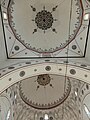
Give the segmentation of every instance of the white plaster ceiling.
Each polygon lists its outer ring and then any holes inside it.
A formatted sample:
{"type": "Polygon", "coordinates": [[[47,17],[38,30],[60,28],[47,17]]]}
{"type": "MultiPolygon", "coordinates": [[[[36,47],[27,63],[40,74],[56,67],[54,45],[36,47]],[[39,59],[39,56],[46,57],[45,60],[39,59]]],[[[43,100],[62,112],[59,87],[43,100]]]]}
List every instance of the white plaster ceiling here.
{"type": "MultiPolygon", "coordinates": [[[[38,1],[37,5],[35,0],[33,2],[29,0],[25,3],[21,1],[20,0],[18,4],[15,0],[13,5],[12,6],[10,1],[10,5],[8,8],[8,12],[6,8],[7,8],[8,0],[5,5],[3,0],[2,0],[1,4],[2,8],[2,15],[4,27],[6,42],[7,52],[7,56],[4,57],[13,58],[26,58],[41,57],[67,57],[67,48],[68,50],[68,57],[83,57],[86,61],[85,56],[88,60],[89,59],[87,53],[84,56],[85,48],[87,48],[86,51],[87,52],[89,48],[85,47],[87,41],[86,40],[88,28],[89,20],[84,20],[84,18],[85,14],[90,12],[89,9],[90,5],[86,2],[88,1],[78,1],[78,5],[76,1],[65,1],[67,0],[62,1],[56,0],[58,1],[49,1],[49,5],[47,1],[38,1]],[[57,19],[52,24],[52,28],[48,28],[44,30],[40,28],[37,28],[38,22],[37,24],[35,20],[36,18],[38,13],[42,13],[40,12],[43,11],[44,8],[47,14],[47,11],[52,13],[53,19],[57,19]],[[4,19],[3,17],[3,13],[8,14],[8,19],[4,19]],[[69,46],[65,47],[68,43],[67,41],[68,39],[70,43],[69,46]],[[56,33],[53,32],[53,28],[57,29],[56,33]],[[36,31],[33,35],[34,28],[35,29],[37,29],[37,33],[36,31]],[[71,19],[70,18],[70,11],[72,12],[71,19]],[[34,7],[36,11],[33,11],[34,7]],[[52,12],[50,12],[54,9],[56,9],[52,12]],[[70,23],[70,28],[69,25],[69,21],[70,23]],[[12,13],[10,12],[12,9],[12,13]],[[69,37],[68,35],[67,33],[69,33],[69,37]],[[11,35],[14,34],[15,36],[11,35]],[[46,6],[45,7],[45,8],[42,7],[46,6]],[[65,12],[64,13],[64,14],[61,13],[65,12]],[[30,51],[29,49],[30,46],[30,51]]],[[[47,19],[45,25],[50,24],[47,19]]],[[[89,42],[89,37],[88,39],[88,44],[89,42]]],[[[5,40],[4,42],[3,40],[4,44],[5,46],[5,40]]],[[[42,25],[44,24],[42,21],[42,25]]]]}
{"type": "MultiPolygon", "coordinates": [[[[65,53],[66,52],[68,47],[65,49],[64,50],[61,54],[55,53],[54,56],[55,57],[55,54],[59,54],[56,57],[59,57],[64,56],[66,57],[66,58],[53,58],[53,60],[52,60],[49,58],[37,59],[27,59],[33,56],[36,57],[38,57],[38,55],[32,53],[30,50],[22,52],[18,51],[18,52],[14,50],[15,46],[19,46],[21,51],[25,48],[24,47],[20,42],[16,40],[16,41],[13,48],[12,47],[12,52],[14,51],[15,52],[13,56],[13,57],[12,56],[12,54],[7,58],[7,56],[3,31],[1,16],[0,17],[0,81],[1,79],[0,88],[0,92],[4,91],[5,89],[9,87],[15,83],[20,81],[20,80],[28,78],[36,75],[50,73],[48,74],[64,75],[65,77],[66,69],[66,63],[63,64],[62,60],[63,61],[67,61],[72,65],[68,65],[67,70],[67,76],[84,81],[85,82],[90,83],[90,70],[89,72],[90,66],[89,68],[90,60],[90,31],[88,35],[88,40],[87,44],[86,53],[84,57],[82,58],[68,58],[67,60],[67,56],[68,55],[65,56],[65,53]],[[28,60],[31,62],[31,66],[27,68],[26,63],[22,63],[22,62],[26,62],[28,60]],[[46,69],[44,69],[48,66],[52,67],[50,71],[46,71],[46,69]],[[25,72],[25,76],[21,77],[20,74],[20,73],[24,71],[25,72]],[[11,66],[9,65],[13,65],[14,67],[15,68],[10,68],[6,66],[11,66]],[[26,56],[26,59],[17,59],[18,58],[23,58],[21,57],[25,58],[26,56]],[[9,58],[17,58],[15,59],[11,59],[9,58]],[[20,52],[20,54],[16,54],[19,52],[20,52]],[[57,65],[56,63],[61,63],[57,65]],[[80,67],[85,67],[84,69],[80,67]],[[48,60],[48,62],[46,61],[44,60],[48,60]],[[72,72],[73,70],[74,74],[72,72]],[[27,53],[29,54],[24,54],[27,53]],[[39,63],[41,64],[36,64],[39,63]],[[17,64],[15,65],[12,64],[17,64]]],[[[19,4],[14,4],[17,6],[14,6],[15,13],[13,13],[14,17],[13,20],[15,21],[16,25],[16,27],[19,32],[23,37],[23,39],[28,38],[25,40],[28,40],[25,42],[30,42],[29,39],[29,34],[24,32],[27,30],[20,28],[23,26],[24,29],[26,26],[29,32],[29,28],[30,30],[30,34],[31,38],[34,38],[31,34],[36,26],[35,23],[29,23],[29,21],[28,17],[29,13],[24,16],[20,17],[20,15],[23,14],[23,10],[22,12],[21,10],[23,6],[22,5],[20,9],[18,7],[19,4]],[[23,21],[22,22],[21,17],[23,20],[25,16],[26,17],[28,18],[23,21]],[[19,16],[17,14],[18,12],[19,16]],[[29,25],[27,24],[28,22],[29,24],[29,25]],[[25,26],[22,25],[25,24],[25,26]],[[21,24],[22,26],[19,25],[21,24]],[[19,18],[19,22],[18,20],[19,18]]],[[[55,48],[59,43],[56,40],[57,37],[60,38],[60,34],[58,33],[57,33],[59,35],[53,36],[53,34],[56,34],[52,32],[52,29],[45,30],[45,34],[40,28],[37,32],[38,33],[34,33],[35,37],[36,38],[32,40],[32,45],[32,46],[41,47],[49,49],[51,46],[55,48]],[[37,37],[41,38],[40,39],[40,40],[37,44],[37,37]],[[45,40],[47,38],[51,40],[45,42],[45,40]],[[43,36],[47,35],[44,38],[43,36]],[[43,34],[42,36],[39,34],[43,34]],[[42,37],[43,39],[41,42],[42,37]],[[33,40],[34,40],[36,41],[33,42],[33,40]],[[53,43],[52,41],[53,39],[53,43]]],[[[85,46],[86,40],[85,42],[86,35],[87,35],[85,30],[90,29],[90,27],[87,27],[89,20],[85,21],[83,19],[83,24],[81,27],[81,32],[85,24],[86,28],[80,35],[80,36],[84,39],[78,42],[79,47],[77,45],[77,41],[79,40],[78,36],[76,41],[72,41],[71,44],[69,44],[71,51],[69,49],[68,54],[70,56],[82,56],[81,54],[77,54],[81,47],[82,54],[83,53],[85,46]],[[76,50],[72,50],[72,46],[76,44],[77,48],[76,50]]],[[[59,21],[55,21],[56,23],[55,27],[56,27],[58,31],[64,31],[64,29],[67,31],[68,28],[64,20],[68,20],[66,21],[69,22],[68,17],[63,14],[61,18],[62,18],[62,27],[58,26],[59,22],[58,24],[59,21]]],[[[57,11],[54,15],[56,19],[56,17],[60,19],[60,16],[57,15],[59,11],[62,12],[61,10],[63,10],[64,12],[67,12],[67,10],[71,10],[68,8],[70,8],[69,4],[67,8],[66,7],[66,5],[67,4],[71,2],[69,1],[71,0],[67,0],[65,5],[58,9],[58,7],[57,6],[57,11]],[[65,9],[65,11],[64,10],[65,7],[67,9],[65,9]]],[[[28,3],[24,6],[28,5],[29,3],[30,2],[35,5],[39,12],[43,9],[43,4],[44,2],[46,6],[45,9],[49,9],[47,10],[50,11],[49,4],[47,4],[45,0],[41,5],[42,9],[39,7],[40,6],[33,3],[36,1],[31,2],[31,0],[28,0],[28,3]]],[[[83,1],[83,6],[84,8],[85,6],[84,13],[90,13],[90,9],[86,9],[87,7],[90,8],[90,3],[86,0],[85,1],[81,0],[83,1]]],[[[9,43],[7,38],[8,51],[8,54],[10,51],[12,46],[13,46],[14,39],[12,39],[13,42],[9,41],[9,43]]],[[[73,13],[72,22],[73,20],[75,24],[77,15],[74,16],[76,8],[73,8],[73,13]]],[[[53,5],[60,2],[59,0],[53,1],[55,2],[50,1],[51,8],[53,8],[53,5]]],[[[65,33],[63,32],[62,32],[61,38],[62,36],[62,42],[66,39],[63,39],[63,38],[67,36],[67,34],[63,35],[65,33]]],[[[84,119],[88,120],[88,118],[86,115],[85,110],[84,112],[84,119]]],[[[5,35],[6,37],[10,36],[9,35],[6,30],[5,35]]],[[[6,12],[6,8],[5,10],[3,6],[2,12],[6,12]]],[[[31,10],[32,17],[35,17],[35,15],[33,15],[33,11],[31,10]]],[[[49,54],[45,54],[45,56],[47,56],[51,57],[51,55],[49,54]]],[[[89,99],[84,101],[88,103],[85,105],[89,105],[88,104],[89,99]]],[[[73,31],[73,22],[72,24],[71,31],[73,31]]],[[[24,0],[23,2],[20,0],[19,2],[23,4],[24,0]]],[[[40,57],[44,56],[44,54],[42,55],[40,55],[40,57]]],[[[28,8],[24,10],[28,10],[30,8],[28,8]]],[[[3,1],[5,0],[0,0],[3,1]]]]}
{"type": "MultiPolygon", "coordinates": [[[[54,108],[54,106],[51,110],[49,107],[50,104],[48,104],[48,106],[47,110],[41,110],[37,108],[37,109],[34,108],[26,104],[21,97],[20,89],[21,83],[22,82],[19,82],[15,84],[9,88],[4,91],[0,96],[1,103],[4,104],[5,100],[7,103],[4,107],[2,105],[1,108],[1,114],[2,112],[2,115],[4,110],[5,119],[3,119],[3,120],[7,119],[8,109],[10,110],[10,114],[8,115],[10,120],[25,120],[23,119],[28,120],[35,120],[33,119],[38,120],[42,120],[39,118],[43,117],[44,119],[44,115],[47,114],[49,118],[52,117],[54,118],[52,119],[59,120],[63,118],[63,120],[67,120],[67,118],[73,120],[77,120],[77,117],[81,120],[82,116],[80,115],[82,114],[81,105],[82,105],[78,98],[80,97],[78,96],[77,95],[77,99],[76,101],[76,96],[75,92],[77,88],[78,89],[77,93],[79,93],[80,88],[82,88],[83,82],[77,81],[79,80],[73,79],[71,77],[70,82],[72,87],[71,88],[70,93],[66,100],[61,104],[54,108]],[[78,110],[78,108],[81,112],[80,114],[78,110]],[[64,110],[64,116],[63,113],[63,108],[64,110]],[[73,100],[72,98],[73,96],[73,100]],[[13,99],[13,103],[12,101],[13,99]],[[6,107],[6,111],[5,109],[6,107]],[[14,117],[13,115],[14,113],[14,117]],[[3,97],[4,96],[6,97],[3,97]],[[9,104],[10,103],[12,104],[9,104]]],[[[45,97],[46,95],[45,100],[46,100],[46,96],[48,98],[49,96],[47,94],[49,93],[47,92],[48,91],[44,92],[45,94],[46,92],[45,97]]],[[[31,92],[33,93],[38,92],[40,92],[35,90],[33,91],[31,92]]],[[[47,89],[48,85],[46,88],[43,87],[44,90],[48,90],[47,89]]],[[[47,98],[47,100],[48,101],[45,101],[46,104],[45,105],[49,102],[47,98]]],[[[64,76],[59,76],[59,78],[61,78],[64,76]]],[[[23,82],[28,82],[28,80],[26,80],[23,82]]],[[[35,95],[34,97],[36,100],[36,102],[38,98],[35,98],[35,95]]],[[[35,104],[39,106],[40,106],[41,102],[40,104],[35,104]]],[[[56,96],[56,94],[53,94],[53,96],[56,96]]],[[[42,106],[42,108],[45,107],[45,106],[42,106]]],[[[62,99],[65,97],[64,95],[62,99]]],[[[32,78],[28,78],[31,79],[32,81],[32,78]]],[[[82,97],[79,98],[82,99],[82,97]]],[[[27,99],[30,100],[30,98],[27,99]]],[[[51,76],[54,77],[56,76],[51,76]]],[[[42,99],[44,98],[43,96],[42,99]]],[[[2,120],[1,118],[0,120],[2,120]]],[[[52,120],[51,118],[50,120],[52,120]]]]}
{"type": "Polygon", "coordinates": [[[48,109],[53,108],[61,104],[66,100],[70,93],[71,89],[71,84],[69,79],[65,80],[65,77],[56,75],[52,75],[44,74],[45,75],[34,76],[36,77],[29,78],[25,80],[20,83],[20,94],[22,99],[26,101],[25,102],[33,107],[37,108],[38,109],[46,109],[44,108],[48,109]]]}

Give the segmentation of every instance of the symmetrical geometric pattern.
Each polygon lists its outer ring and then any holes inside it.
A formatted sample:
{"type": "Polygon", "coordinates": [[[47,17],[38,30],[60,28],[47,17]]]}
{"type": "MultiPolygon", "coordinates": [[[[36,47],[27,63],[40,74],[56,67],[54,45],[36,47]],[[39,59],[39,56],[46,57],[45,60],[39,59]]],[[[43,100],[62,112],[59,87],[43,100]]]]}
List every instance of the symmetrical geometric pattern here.
{"type": "Polygon", "coordinates": [[[64,102],[68,97],[71,91],[71,84],[69,79],[65,80],[65,77],[61,76],[54,75],[50,75],[46,76],[46,74],[44,75],[39,75],[39,81],[38,78],[38,76],[37,76],[30,78],[27,79],[21,82],[19,88],[19,92],[22,99],[25,103],[32,107],[36,109],[46,110],[47,109],[52,109],[58,106],[64,102]],[[51,82],[50,79],[45,78],[45,76],[48,77],[52,78],[52,80],[51,82]],[[45,82],[47,82],[49,80],[48,84],[44,86],[45,82]],[[39,82],[38,83],[34,82],[37,81],[38,80],[39,82]],[[39,85],[40,85],[40,87],[36,87],[39,85]],[[50,85],[49,84],[50,81],[50,85]],[[52,83],[52,87],[51,85],[52,83]],[[28,92],[29,90],[29,94],[28,92]],[[54,92],[54,96],[53,94],[54,92]],[[41,82],[42,81],[44,82],[41,82]]]}
{"type": "MultiPolygon", "coordinates": [[[[44,120],[45,113],[46,115],[47,113],[49,120],[68,120],[66,119],[75,120],[81,120],[83,119],[83,115],[86,114],[83,110],[84,110],[83,107],[86,102],[88,95],[90,95],[90,85],[86,83],[80,81],[76,79],[70,78],[71,82],[71,90],[69,96],[62,104],[55,108],[54,109],[44,110],[35,109],[28,105],[24,102],[23,101],[20,96],[19,91],[19,87],[21,83],[20,82],[15,84],[9,88],[4,91],[0,96],[0,104],[1,108],[0,115],[0,120],[2,120],[2,116],[3,118],[3,120],[6,120],[7,118],[11,120],[18,120],[16,119],[23,120],[27,119],[34,120],[44,120]],[[2,106],[4,103],[4,107],[2,106]]],[[[86,118],[85,116],[85,120],[88,120],[86,118]]],[[[45,100],[47,100],[46,98],[45,100]]]]}
{"type": "MultiPolygon", "coordinates": [[[[55,21],[57,20],[53,18],[52,13],[53,12],[55,11],[58,6],[55,6],[52,10],[52,12],[47,12],[49,11],[45,10],[45,6],[44,6],[42,11],[37,13],[37,11],[36,14],[35,20],[31,20],[34,21],[35,21],[36,25],[37,25],[37,29],[36,30],[35,28],[33,33],[37,32],[37,30],[38,28],[44,30],[44,34],[45,32],[45,31],[49,29],[50,27],[54,33],[55,32],[56,32],[55,28],[52,28],[52,25],[54,21],[55,21]]],[[[31,7],[34,12],[35,12],[36,10],[32,5],[31,7]]]]}
{"type": "Polygon", "coordinates": [[[89,18],[86,19],[86,17],[90,11],[90,2],[87,0],[58,0],[53,0],[49,2],[48,1],[48,0],[43,1],[39,0],[38,3],[35,1],[27,0],[29,1],[21,0],[1,0],[1,13],[3,28],[4,33],[5,43],[7,54],[7,58],[28,58],[49,57],[58,57],[62,58],[72,57],[76,58],[77,57],[85,57],[86,50],[88,38],[89,30],[89,18]]]}
{"type": "Polygon", "coordinates": [[[33,120],[44,120],[46,114],[48,116],[49,120],[55,119],[56,120],[88,120],[90,116],[87,112],[88,109],[89,112],[90,108],[89,104],[90,96],[90,85],[87,83],[90,83],[90,66],[85,64],[75,63],[68,63],[67,75],[66,79],[62,79],[65,78],[65,73],[63,66],[65,63],[65,71],[66,69],[66,65],[65,61],[57,60],[57,63],[54,68],[50,63],[55,63],[56,59],[47,60],[49,59],[42,59],[40,60],[33,60],[25,62],[26,63],[21,62],[15,65],[12,65],[1,69],[0,72],[0,120],[4,120],[8,119],[13,120],[26,120],[24,119],[33,120]],[[43,103],[47,103],[42,107],[48,106],[47,110],[46,108],[42,110],[40,108],[35,109],[34,106],[29,106],[32,102],[32,104],[39,103],[35,105],[41,107],[39,106],[43,103]],[[59,102],[63,101],[62,102],[62,104],[58,104],[56,107],[56,103],[58,103],[58,99],[56,98],[60,97],[59,102]],[[50,109],[52,105],[53,102],[54,104],[54,108],[50,109]],[[30,104],[28,104],[23,100],[27,100],[30,104]],[[43,62],[46,62],[46,64],[48,60],[48,66],[43,62]],[[24,99],[22,97],[21,93],[22,91],[24,99]],[[38,96],[39,96],[39,97],[36,97],[34,93],[38,96]],[[45,69],[44,73],[41,72],[45,69]],[[59,76],[59,79],[57,79],[57,76],[59,76]],[[40,95],[41,95],[41,102],[40,100],[40,95]],[[31,70],[27,68],[29,68],[30,66],[31,70]],[[57,69],[58,71],[56,75],[56,73],[57,69]],[[64,86],[65,84],[65,90],[64,88],[63,84],[64,86]],[[31,74],[33,75],[31,77],[30,73],[31,74]],[[50,83],[51,84],[53,85],[51,87],[50,83]],[[49,93],[52,91],[52,94],[49,93]],[[43,69],[41,68],[43,65],[43,69]],[[39,84],[39,88],[37,87],[39,84]],[[28,90],[28,92],[24,92],[28,90]],[[85,108],[86,106],[87,108],[86,110],[85,108]],[[67,91],[70,90],[70,92],[67,91]],[[44,94],[40,94],[42,93],[44,93],[44,94]],[[42,64],[39,63],[41,62],[42,64]],[[52,71],[54,72],[49,72],[52,71]],[[43,74],[38,74],[41,73],[43,74]],[[32,100],[33,102],[30,101],[32,100]]]}

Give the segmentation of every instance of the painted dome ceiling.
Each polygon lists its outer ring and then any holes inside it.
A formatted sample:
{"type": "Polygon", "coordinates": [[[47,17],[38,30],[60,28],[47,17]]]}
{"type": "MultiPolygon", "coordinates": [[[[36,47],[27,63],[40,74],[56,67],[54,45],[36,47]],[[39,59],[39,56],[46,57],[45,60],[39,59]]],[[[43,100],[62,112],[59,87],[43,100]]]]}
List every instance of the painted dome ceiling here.
{"type": "Polygon", "coordinates": [[[55,107],[59,105],[66,100],[69,95],[71,90],[71,86],[70,81],[69,79],[65,81],[65,77],[54,75],[42,74],[37,77],[33,77],[23,81],[20,84],[20,95],[23,100],[29,105],[37,109],[50,109],[55,107]]]}
{"type": "MultiPolygon", "coordinates": [[[[35,117],[35,120],[45,120],[44,118],[45,114],[48,115],[49,118],[47,119],[51,120],[55,119],[56,120],[62,119],[62,116],[64,120],[70,119],[70,115],[72,115],[71,120],[77,120],[77,117],[81,120],[81,115],[83,111],[81,109],[81,102],[79,99],[82,99],[82,97],[80,98],[76,95],[81,92],[80,90],[83,84],[83,82],[81,82],[75,79],[70,78],[65,81],[64,80],[64,76],[50,75],[48,74],[49,77],[52,77],[52,82],[44,86],[39,84],[40,86],[41,87],[37,89],[37,85],[33,85],[36,84],[34,80],[38,80],[38,78],[38,77],[47,79],[47,75],[45,74],[43,74],[41,75],[26,79],[22,81],[17,83],[4,91],[0,96],[1,109],[1,113],[3,116],[3,113],[6,114],[6,118],[7,120],[7,115],[10,120],[14,119],[17,120],[24,120],[24,118],[27,119],[27,118],[33,120],[35,117]],[[62,106],[64,109],[64,113],[63,115],[63,111],[62,106]],[[7,105],[5,104],[3,103],[7,103],[7,105]],[[52,84],[52,86],[49,85],[52,84]],[[12,103],[10,102],[13,101],[12,103]],[[75,94],[76,92],[77,94],[75,94]],[[73,100],[72,98],[73,96],[73,100]],[[12,108],[11,106],[12,104],[12,108]],[[78,110],[79,108],[79,112],[78,110]],[[30,113],[30,117],[29,115],[30,113]]],[[[89,85],[88,88],[86,91],[87,92],[89,88],[89,85]]],[[[42,80],[40,79],[39,79],[40,82],[42,80]]],[[[84,83],[86,86],[87,84],[84,83]]],[[[1,120],[1,117],[0,119],[1,120]]]]}
{"type": "Polygon", "coordinates": [[[30,120],[54,120],[52,119],[59,120],[65,120],[69,119],[74,120],[89,120],[89,108],[90,110],[89,104],[90,84],[89,86],[90,78],[90,66],[88,66],[84,64],[75,63],[71,63],[67,64],[58,60],[56,65],[55,61],[51,61],[47,62],[46,60],[39,61],[35,61],[33,60],[32,62],[28,61],[28,62],[16,64],[12,66],[7,67],[0,70],[0,120],[11,120],[25,120],[23,119],[30,120]],[[67,73],[65,76],[66,70],[67,67],[67,73]]]}
{"type": "Polygon", "coordinates": [[[86,107],[88,103],[89,102],[86,102],[90,96],[89,97],[90,91],[90,85],[73,78],[67,78],[65,81],[64,76],[47,74],[42,74],[40,75],[28,78],[13,85],[5,90],[0,96],[0,111],[1,117],[0,115],[0,120],[2,120],[2,118],[6,120],[61,120],[68,120],[66,119],[75,120],[83,120],[83,117],[85,117],[86,113],[86,112],[84,109],[84,107],[86,107]],[[50,77],[52,81],[48,82],[48,84],[38,84],[40,83],[44,83],[49,80],[48,79],[47,77],[50,77]]]}
{"type": "Polygon", "coordinates": [[[0,120],[89,120],[90,118],[90,64],[90,17],[90,0],[28,0],[0,0],[0,120]]]}
{"type": "Polygon", "coordinates": [[[1,0],[2,21],[3,23],[5,39],[7,55],[8,58],[33,58],[42,57],[62,57],[66,58],[68,53],[68,57],[81,57],[85,56],[85,52],[87,45],[88,38],[87,36],[88,34],[89,20],[88,18],[90,10],[90,4],[88,0],[49,0],[51,1],[45,0],[46,1],[40,0],[36,1],[28,0],[27,1],[23,0],[1,0]],[[67,54],[67,50],[68,48],[68,52],[67,54]]]}

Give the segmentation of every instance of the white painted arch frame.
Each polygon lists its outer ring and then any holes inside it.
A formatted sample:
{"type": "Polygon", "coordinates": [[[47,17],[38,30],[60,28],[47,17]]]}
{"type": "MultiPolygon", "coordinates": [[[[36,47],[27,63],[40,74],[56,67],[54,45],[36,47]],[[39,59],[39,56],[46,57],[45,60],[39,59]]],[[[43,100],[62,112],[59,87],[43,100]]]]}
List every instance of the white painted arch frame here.
{"type": "MultiPolygon", "coordinates": [[[[1,93],[6,89],[12,85],[22,80],[25,80],[27,78],[41,74],[52,74],[65,76],[66,70],[66,63],[60,64],[62,63],[60,63],[44,62],[43,63],[39,63],[25,66],[21,67],[19,67],[19,68],[7,73],[7,74],[4,75],[0,77],[0,93],[1,93]],[[25,73],[21,78],[20,73],[23,71],[25,73]],[[46,68],[48,65],[51,69],[50,70],[46,70],[46,68]]],[[[90,84],[90,70],[82,68],[78,66],[75,66],[71,64],[68,64],[67,67],[67,76],[73,78],[83,81],[90,84]],[[72,73],[69,71],[74,70],[75,72],[74,74],[70,74],[72,73]]]]}

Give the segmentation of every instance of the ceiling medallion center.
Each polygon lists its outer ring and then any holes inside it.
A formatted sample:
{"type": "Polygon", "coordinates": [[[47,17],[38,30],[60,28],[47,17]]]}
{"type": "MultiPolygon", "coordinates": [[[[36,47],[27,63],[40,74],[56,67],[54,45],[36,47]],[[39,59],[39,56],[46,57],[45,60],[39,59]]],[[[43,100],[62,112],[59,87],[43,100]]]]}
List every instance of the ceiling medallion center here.
{"type": "Polygon", "coordinates": [[[36,13],[35,19],[31,20],[34,21],[37,27],[37,28],[36,30],[35,28],[33,33],[37,32],[37,30],[38,28],[42,30],[43,30],[45,34],[46,30],[50,29],[51,28],[53,32],[57,33],[55,28],[52,27],[54,22],[58,20],[56,19],[54,19],[52,14],[55,10],[56,12],[56,10],[58,6],[53,7],[51,12],[50,12],[45,9],[45,5],[43,8],[44,9],[39,12],[36,11],[36,7],[35,9],[32,5],[31,7],[33,12],[37,12],[36,13]]]}
{"type": "Polygon", "coordinates": [[[37,13],[35,20],[35,24],[36,23],[38,28],[44,30],[46,30],[52,27],[53,21],[53,17],[51,13],[45,10],[41,10],[43,11],[37,13]]]}
{"type": "Polygon", "coordinates": [[[37,83],[42,86],[46,86],[46,85],[50,84],[51,78],[48,74],[42,74],[44,75],[39,75],[37,79],[37,83]]]}

